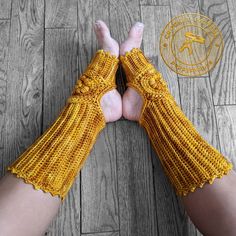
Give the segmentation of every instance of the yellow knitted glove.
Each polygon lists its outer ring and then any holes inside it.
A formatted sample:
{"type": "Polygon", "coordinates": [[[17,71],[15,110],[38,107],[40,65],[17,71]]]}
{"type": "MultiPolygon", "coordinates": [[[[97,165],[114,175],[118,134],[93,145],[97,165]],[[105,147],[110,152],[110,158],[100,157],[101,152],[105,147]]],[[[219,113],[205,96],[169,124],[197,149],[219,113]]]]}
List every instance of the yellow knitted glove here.
{"type": "Polygon", "coordinates": [[[18,177],[23,178],[25,182],[33,185],[35,189],[40,189],[46,192],[50,192],[53,196],[58,194],[63,201],[72,184],[77,174],[90,152],[98,134],[105,126],[105,119],[100,104],[101,97],[108,91],[116,88],[115,79],[115,74],[117,70],[119,60],[114,56],[107,52],[99,50],[84,73],[77,82],[72,94],[68,99],[66,105],[50,128],[48,128],[45,133],[34,142],[8,169],[12,173],[16,174],[18,177]]]}
{"type": "Polygon", "coordinates": [[[171,182],[174,186],[178,195],[185,196],[190,192],[194,192],[197,187],[202,187],[206,183],[212,183],[216,177],[220,178],[232,169],[232,164],[218,151],[204,140],[184,114],[169,91],[167,84],[162,77],[161,73],[159,73],[138,48],[133,50],[120,57],[123,67],[127,76],[128,85],[138,91],[143,98],[144,102],[140,117],[139,122],[146,130],[154,148],[160,159],[165,171],[171,182]]]}

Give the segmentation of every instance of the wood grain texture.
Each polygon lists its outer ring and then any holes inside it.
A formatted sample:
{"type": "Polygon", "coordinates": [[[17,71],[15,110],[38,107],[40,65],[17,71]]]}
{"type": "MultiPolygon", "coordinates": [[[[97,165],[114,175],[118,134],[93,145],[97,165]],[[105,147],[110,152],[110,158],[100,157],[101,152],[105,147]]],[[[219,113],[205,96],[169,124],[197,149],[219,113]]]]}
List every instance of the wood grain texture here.
{"type": "Polygon", "coordinates": [[[177,1],[170,1],[171,15],[173,17],[177,16],[184,13],[194,13],[199,12],[199,5],[198,1],[194,0],[179,0],[177,1]]]}
{"type": "Polygon", "coordinates": [[[234,38],[234,42],[236,39],[236,27],[235,23],[236,21],[236,2],[233,0],[227,0],[229,13],[230,15],[231,24],[234,38]]]}
{"type": "Polygon", "coordinates": [[[192,123],[193,123],[197,130],[206,141],[216,148],[220,150],[215,114],[212,98],[211,89],[209,81],[209,77],[197,78],[182,78],[179,80],[180,84],[180,90],[182,105],[182,109],[185,114],[192,123]]]}
{"type": "Polygon", "coordinates": [[[0,19],[8,19],[10,18],[11,8],[11,2],[13,1],[9,0],[1,0],[0,3],[0,19]]]}
{"type": "Polygon", "coordinates": [[[167,67],[160,55],[159,45],[160,35],[162,31],[165,26],[169,21],[171,17],[170,14],[170,8],[167,6],[141,6],[141,12],[142,20],[147,27],[145,29],[143,39],[143,49],[146,56],[151,59],[152,62],[156,67],[162,74],[164,79],[167,81],[169,88],[177,103],[180,105],[179,94],[179,89],[177,75],[167,67]],[[163,20],[157,20],[161,18],[163,20]]]}
{"type": "Polygon", "coordinates": [[[119,232],[103,232],[101,233],[93,233],[83,234],[81,235],[88,236],[119,236],[119,232]]]}
{"type": "Polygon", "coordinates": [[[7,94],[6,99],[7,103],[6,110],[6,121],[5,125],[6,129],[4,142],[5,146],[3,153],[4,158],[3,169],[18,157],[41,133],[42,97],[43,67],[43,33],[44,11],[44,1],[13,1],[12,8],[12,14],[10,35],[9,56],[7,82],[7,94]]]}
{"type": "Polygon", "coordinates": [[[66,103],[67,98],[70,96],[78,77],[77,68],[77,34],[76,30],[72,29],[46,29],[45,34],[45,52],[44,75],[44,100],[43,123],[43,130],[46,130],[53,122],[58,116],[60,112],[66,103]]]}
{"type": "Polygon", "coordinates": [[[236,54],[234,41],[232,29],[226,0],[212,0],[206,1],[200,0],[200,9],[201,13],[208,16],[217,24],[223,35],[224,41],[224,47],[223,56],[220,62],[216,66],[210,73],[210,80],[212,89],[214,104],[217,105],[236,104],[236,54]]]}
{"type": "Polygon", "coordinates": [[[166,6],[170,4],[170,0],[140,0],[140,4],[143,5],[150,5],[163,6],[167,5],[166,6]]]}
{"type": "Polygon", "coordinates": [[[157,236],[157,227],[156,210],[154,198],[153,173],[152,168],[150,148],[150,143],[144,130],[137,123],[125,121],[116,123],[116,139],[117,157],[118,179],[119,212],[120,216],[120,235],[123,236],[137,236],[135,235],[144,236],[148,235],[151,236],[157,236]]]}
{"type": "MultiPolygon", "coordinates": [[[[44,75],[44,96],[43,103],[44,107],[43,112],[43,131],[45,131],[54,121],[64,106],[68,97],[70,96],[77,79],[77,69],[76,71],[77,63],[77,32],[73,29],[46,29],[45,34],[45,52],[44,75]]],[[[65,236],[76,235],[80,235],[80,180],[78,175],[66,199],[61,207],[57,217],[52,223],[47,232],[47,235],[56,236],[61,235],[65,236]]]]}
{"type": "MultiPolygon", "coordinates": [[[[81,197],[82,215],[81,217],[82,233],[100,232],[111,231],[115,231],[119,229],[118,201],[117,190],[116,160],[115,143],[115,133],[114,124],[109,124],[106,129],[102,131],[96,143],[81,172],[81,197]]],[[[98,46],[93,28],[94,22],[102,16],[104,21],[109,25],[108,0],[88,0],[85,5],[84,1],[79,1],[78,24],[79,46],[78,54],[79,62],[79,73],[81,74],[85,69],[98,48],[98,46]]]]}
{"type": "Polygon", "coordinates": [[[116,160],[115,133],[115,128],[114,124],[108,124],[106,128],[101,133],[97,140],[95,145],[87,161],[85,166],[82,171],[82,187],[81,191],[82,199],[82,233],[95,232],[100,232],[120,230],[119,229],[118,198],[117,193],[117,183],[116,160]]]}
{"type": "MultiPolygon", "coordinates": [[[[5,131],[4,126],[5,128],[5,118],[6,106],[7,86],[7,73],[8,57],[9,37],[9,32],[10,22],[6,20],[0,20],[0,152],[2,153],[4,147],[4,143],[5,131]]],[[[0,161],[2,162],[2,158],[1,159],[0,161]]],[[[0,156],[2,157],[2,155],[2,154],[0,156]]]]}
{"type": "Polygon", "coordinates": [[[231,160],[234,166],[234,169],[236,169],[236,106],[234,105],[232,106],[217,106],[215,107],[218,126],[219,132],[219,136],[222,154],[226,156],[229,160],[231,160]]]}
{"type": "Polygon", "coordinates": [[[137,21],[140,21],[140,18],[139,1],[137,0],[130,1],[126,0],[119,0],[121,1],[110,0],[109,3],[109,7],[110,25],[112,25],[111,29],[111,33],[117,41],[121,43],[121,42],[125,40],[127,36],[131,26],[137,21]]]}
{"type": "Polygon", "coordinates": [[[93,44],[92,41],[95,36],[93,30],[93,19],[91,18],[93,10],[93,0],[89,0],[84,2],[83,0],[78,0],[78,6],[80,6],[80,8],[78,8],[78,66],[79,74],[82,74],[84,70],[85,70],[93,55],[96,51],[96,45],[93,44]]]}
{"type": "Polygon", "coordinates": [[[72,27],[76,28],[77,26],[77,0],[46,0],[45,3],[45,27],[48,28],[61,28],[72,27]]]}

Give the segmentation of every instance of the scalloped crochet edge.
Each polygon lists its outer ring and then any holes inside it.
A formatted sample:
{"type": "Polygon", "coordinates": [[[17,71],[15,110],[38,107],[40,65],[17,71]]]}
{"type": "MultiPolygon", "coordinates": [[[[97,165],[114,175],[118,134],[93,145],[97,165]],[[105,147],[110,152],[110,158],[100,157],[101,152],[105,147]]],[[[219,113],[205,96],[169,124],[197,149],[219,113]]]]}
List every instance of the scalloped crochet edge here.
{"type": "Polygon", "coordinates": [[[42,189],[42,187],[33,182],[28,180],[26,175],[25,175],[21,172],[16,169],[17,168],[12,167],[8,167],[7,170],[8,171],[15,175],[18,178],[22,179],[26,184],[31,184],[35,190],[41,190],[45,193],[50,193],[52,197],[58,196],[63,202],[65,198],[65,196],[59,195],[61,194],[57,192],[47,188],[42,189]]]}
{"type": "Polygon", "coordinates": [[[143,51],[139,48],[134,48],[129,51],[126,51],[124,55],[120,55],[120,58],[124,59],[122,58],[127,58],[129,56],[133,56],[131,55],[138,52],[142,52],[143,51]]]}
{"type": "Polygon", "coordinates": [[[210,178],[212,179],[205,180],[205,182],[203,182],[197,185],[198,186],[193,186],[188,189],[189,190],[178,191],[177,189],[177,195],[181,196],[184,197],[182,196],[186,196],[190,193],[193,193],[197,188],[201,188],[201,189],[207,184],[213,185],[212,184],[214,183],[215,179],[221,179],[222,177],[227,175],[233,168],[233,167],[232,163],[229,162],[228,168],[221,173],[217,175],[214,175],[210,178]]]}
{"type": "Polygon", "coordinates": [[[97,52],[97,54],[103,54],[103,55],[112,59],[116,59],[118,62],[119,60],[118,58],[119,56],[112,55],[109,51],[104,51],[103,49],[99,49],[97,52]]]}

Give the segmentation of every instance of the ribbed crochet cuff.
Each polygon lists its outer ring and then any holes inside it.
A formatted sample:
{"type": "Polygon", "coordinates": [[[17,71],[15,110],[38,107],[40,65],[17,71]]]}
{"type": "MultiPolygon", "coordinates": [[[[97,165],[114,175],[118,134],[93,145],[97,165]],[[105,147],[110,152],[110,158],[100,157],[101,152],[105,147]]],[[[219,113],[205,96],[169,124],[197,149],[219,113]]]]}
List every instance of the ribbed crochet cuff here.
{"type": "Polygon", "coordinates": [[[35,189],[40,189],[45,192],[49,192],[52,196],[59,195],[62,200],[65,198],[78,172],[82,167],[94,144],[99,133],[105,126],[105,121],[103,115],[100,110],[96,105],[87,103],[70,103],[72,104],[67,104],[52,126],[23,153],[12,165],[8,167],[8,170],[19,178],[23,178],[25,182],[33,185],[35,189]]]}
{"type": "Polygon", "coordinates": [[[103,50],[98,50],[87,68],[83,74],[84,75],[91,77],[97,76],[102,77],[105,79],[108,79],[116,73],[118,66],[119,60],[116,56],[112,55],[108,52],[106,52],[103,50]]]}
{"type": "Polygon", "coordinates": [[[167,84],[162,77],[161,73],[157,71],[144,55],[141,50],[135,48],[121,57],[122,65],[128,78],[128,86],[132,87],[139,92],[143,99],[143,106],[140,117],[139,122],[146,130],[154,148],[163,166],[166,173],[176,190],[177,194],[184,196],[207,183],[213,183],[215,178],[220,178],[228,173],[232,168],[232,164],[216,149],[205,141],[185,115],[180,108],[169,91],[167,84]]]}
{"type": "Polygon", "coordinates": [[[206,182],[212,184],[215,178],[220,178],[231,170],[233,166],[219,151],[205,141],[197,131],[191,122],[186,117],[178,106],[175,101],[163,98],[149,103],[146,107],[141,118],[140,123],[146,130],[149,136],[153,146],[160,159],[165,171],[171,182],[174,186],[178,195],[183,196],[187,195],[190,192],[194,192],[199,186],[201,189],[206,182]]]}
{"type": "Polygon", "coordinates": [[[148,59],[147,59],[139,48],[134,48],[130,51],[128,53],[127,51],[123,57],[121,54],[120,59],[122,63],[122,67],[124,68],[128,81],[130,81],[136,77],[139,76],[141,76],[141,73],[144,73],[149,70],[154,69],[155,69],[148,59]]]}
{"type": "Polygon", "coordinates": [[[25,182],[33,185],[35,189],[40,189],[45,192],[50,192],[53,196],[58,195],[63,201],[71,186],[78,172],[82,167],[94,144],[99,133],[105,126],[106,122],[99,101],[102,96],[108,91],[116,87],[115,82],[115,74],[118,67],[118,59],[107,52],[99,50],[82,76],[78,79],[72,94],[68,99],[66,105],[59,116],[50,128],[29,147],[8,169],[12,173],[18,177],[23,178],[25,182]]]}

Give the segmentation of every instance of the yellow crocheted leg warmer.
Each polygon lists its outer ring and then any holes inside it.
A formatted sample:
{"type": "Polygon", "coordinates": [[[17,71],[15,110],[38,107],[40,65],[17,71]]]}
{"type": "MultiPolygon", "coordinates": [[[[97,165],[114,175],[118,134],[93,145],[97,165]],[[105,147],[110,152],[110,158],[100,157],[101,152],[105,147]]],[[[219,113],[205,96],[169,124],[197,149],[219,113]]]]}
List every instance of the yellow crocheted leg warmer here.
{"type": "Polygon", "coordinates": [[[219,178],[228,173],[232,168],[232,164],[218,151],[204,140],[184,114],[169,91],[167,84],[162,77],[161,73],[159,73],[138,48],[133,50],[120,57],[122,64],[127,76],[128,85],[136,90],[143,98],[144,103],[140,117],[139,122],[146,130],[149,136],[153,146],[160,159],[165,171],[171,182],[174,186],[178,195],[184,196],[193,191],[198,187],[202,188],[205,183],[213,183],[215,178],[219,178]]]}
{"type": "Polygon", "coordinates": [[[115,76],[118,66],[119,59],[107,52],[99,50],[84,73],[77,82],[72,94],[68,99],[66,105],[50,128],[46,130],[44,134],[35,141],[7,170],[17,175],[17,177],[23,178],[25,182],[33,185],[35,189],[40,189],[53,195],[59,195],[63,201],[72,184],[77,174],[83,165],[99,133],[105,126],[105,119],[100,104],[101,97],[108,91],[116,88],[115,80],[115,76]]]}

